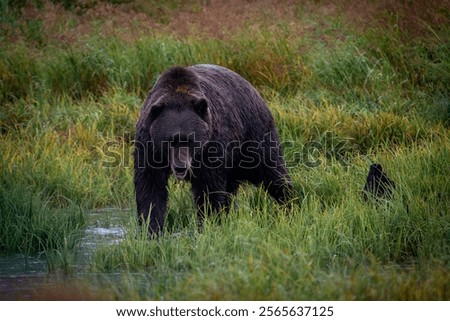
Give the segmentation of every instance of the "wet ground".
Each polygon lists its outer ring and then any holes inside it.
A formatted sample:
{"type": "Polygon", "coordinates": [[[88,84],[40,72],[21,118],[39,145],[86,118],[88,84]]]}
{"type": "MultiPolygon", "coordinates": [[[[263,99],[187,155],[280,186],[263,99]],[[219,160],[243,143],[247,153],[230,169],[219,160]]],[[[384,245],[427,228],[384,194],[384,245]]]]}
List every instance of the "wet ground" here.
{"type": "Polygon", "coordinates": [[[75,268],[75,273],[70,276],[64,276],[48,273],[47,264],[44,255],[34,255],[28,256],[24,254],[0,255],[0,300],[28,300],[33,299],[62,300],[67,299],[78,300],[100,299],[93,292],[88,290],[85,281],[88,267],[93,254],[97,247],[117,243],[124,239],[125,235],[124,227],[131,215],[129,210],[106,208],[93,211],[88,214],[88,224],[78,252],[78,259],[75,268]]]}

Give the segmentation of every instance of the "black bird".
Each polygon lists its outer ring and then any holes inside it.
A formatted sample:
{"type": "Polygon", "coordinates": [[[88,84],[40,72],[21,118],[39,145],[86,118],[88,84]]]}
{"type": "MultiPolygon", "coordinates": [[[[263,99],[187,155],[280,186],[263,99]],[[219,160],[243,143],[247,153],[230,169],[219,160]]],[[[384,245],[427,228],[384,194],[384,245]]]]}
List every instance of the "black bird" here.
{"type": "Polygon", "coordinates": [[[377,200],[383,199],[387,199],[391,198],[393,190],[395,187],[395,183],[390,179],[387,176],[383,171],[382,166],[379,164],[375,163],[370,166],[368,175],[362,193],[362,198],[364,202],[368,201],[370,196],[377,200]]]}

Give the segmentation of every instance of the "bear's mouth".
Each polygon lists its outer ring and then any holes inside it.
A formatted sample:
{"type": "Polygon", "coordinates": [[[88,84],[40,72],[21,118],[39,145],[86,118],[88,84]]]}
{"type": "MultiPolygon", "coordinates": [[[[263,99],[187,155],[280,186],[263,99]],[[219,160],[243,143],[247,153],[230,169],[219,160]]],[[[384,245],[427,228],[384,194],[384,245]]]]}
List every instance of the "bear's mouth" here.
{"type": "Polygon", "coordinates": [[[189,166],[177,166],[173,164],[172,163],[171,170],[172,168],[172,172],[176,178],[176,179],[181,180],[185,179],[189,171],[189,166]]]}
{"type": "Polygon", "coordinates": [[[175,177],[179,180],[182,180],[186,178],[188,171],[187,169],[183,171],[179,170],[173,170],[173,173],[175,177]]]}
{"type": "Polygon", "coordinates": [[[171,152],[170,156],[171,162],[171,168],[172,172],[177,179],[181,180],[185,179],[189,171],[191,164],[191,160],[190,151],[188,146],[183,146],[181,147],[177,146],[172,148],[171,147],[171,152]]]}

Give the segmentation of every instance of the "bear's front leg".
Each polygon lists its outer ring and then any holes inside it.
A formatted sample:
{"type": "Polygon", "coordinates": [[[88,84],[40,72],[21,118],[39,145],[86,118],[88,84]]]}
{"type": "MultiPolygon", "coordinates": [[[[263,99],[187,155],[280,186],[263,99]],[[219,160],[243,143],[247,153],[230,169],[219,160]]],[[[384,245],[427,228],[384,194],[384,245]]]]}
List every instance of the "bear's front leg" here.
{"type": "Polygon", "coordinates": [[[197,211],[200,227],[202,224],[206,214],[210,211],[217,213],[224,210],[228,212],[229,206],[229,194],[226,190],[226,177],[219,171],[216,170],[212,171],[203,172],[200,178],[198,175],[191,180],[192,186],[192,191],[197,207],[197,211]]]}
{"type": "Polygon", "coordinates": [[[135,178],[134,178],[139,224],[148,224],[148,233],[150,237],[158,236],[163,230],[167,207],[168,193],[167,186],[168,176],[163,170],[153,170],[146,168],[139,168],[135,170],[135,178]]]}

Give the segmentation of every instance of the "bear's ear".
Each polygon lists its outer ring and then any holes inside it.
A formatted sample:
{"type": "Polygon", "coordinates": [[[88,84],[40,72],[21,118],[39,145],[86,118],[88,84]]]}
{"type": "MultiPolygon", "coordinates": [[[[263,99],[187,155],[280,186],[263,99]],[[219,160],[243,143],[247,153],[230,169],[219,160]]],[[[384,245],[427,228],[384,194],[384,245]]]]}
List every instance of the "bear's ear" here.
{"type": "Polygon", "coordinates": [[[161,113],[164,107],[164,104],[162,103],[157,103],[153,105],[152,105],[150,109],[150,118],[152,121],[156,119],[161,113]]]}
{"type": "Polygon", "coordinates": [[[207,117],[208,113],[208,104],[205,98],[200,98],[193,101],[193,103],[194,111],[203,119],[207,117]]]}

